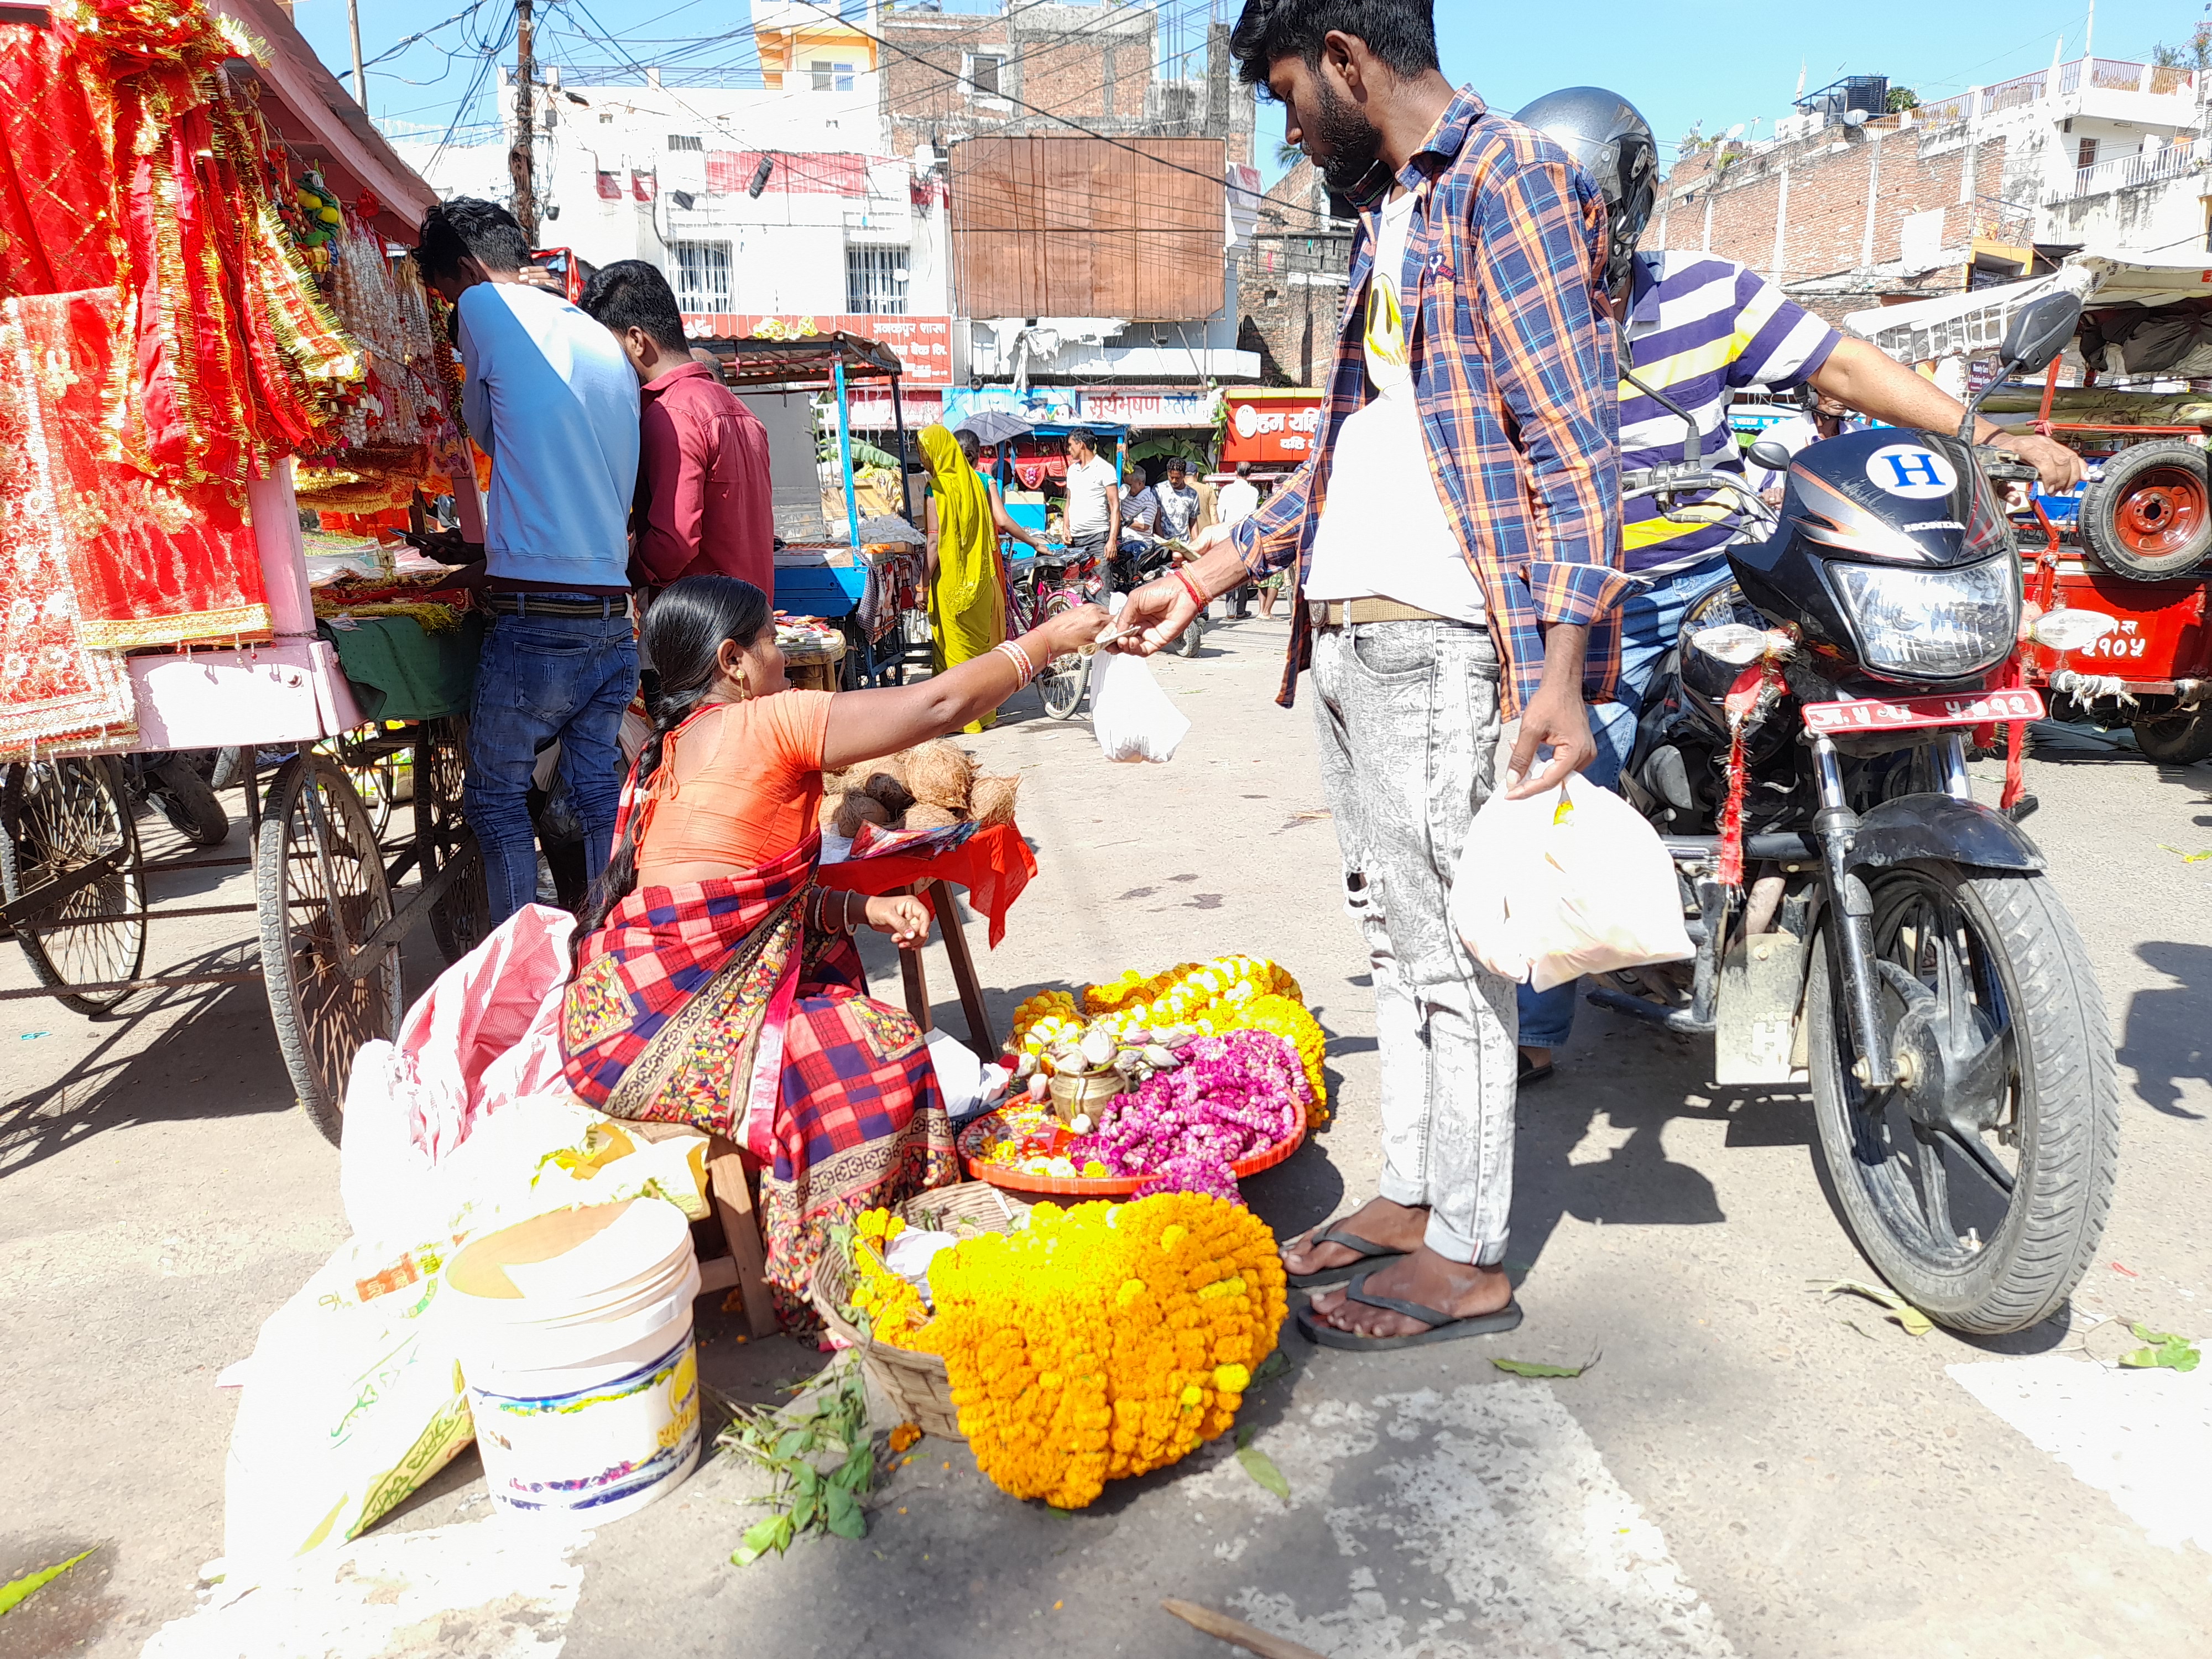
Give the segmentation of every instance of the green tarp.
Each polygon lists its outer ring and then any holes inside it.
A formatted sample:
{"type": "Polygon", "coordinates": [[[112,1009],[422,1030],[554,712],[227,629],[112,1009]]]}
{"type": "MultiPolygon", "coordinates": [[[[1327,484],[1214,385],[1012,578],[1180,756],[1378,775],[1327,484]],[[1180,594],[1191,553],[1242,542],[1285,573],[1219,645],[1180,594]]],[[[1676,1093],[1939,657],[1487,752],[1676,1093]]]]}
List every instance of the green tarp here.
{"type": "Polygon", "coordinates": [[[318,633],[335,647],[342,666],[367,720],[423,720],[468,713],[485,624],[481,614],[465,614],[457,629],[427,633],[413,617],[398,616],[325,619],[318,633]]]}

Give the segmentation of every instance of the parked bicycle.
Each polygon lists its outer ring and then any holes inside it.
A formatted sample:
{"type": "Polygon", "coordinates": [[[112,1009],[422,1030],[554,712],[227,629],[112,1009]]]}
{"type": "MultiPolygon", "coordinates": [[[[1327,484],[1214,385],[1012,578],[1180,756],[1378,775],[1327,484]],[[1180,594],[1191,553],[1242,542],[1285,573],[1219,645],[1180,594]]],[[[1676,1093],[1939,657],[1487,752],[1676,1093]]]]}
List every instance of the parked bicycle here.
{"type": "MultiPolygon", "coordinates": [[[[1106,590],[1098,560],[1056,546],[1035,557],[1008,563],[1008,635],[1024,634],[1053,617],[1086,604],[1103,602],[1106,590]]],[[[1079,654],[1053,659],[1038,674],[1035,681],[1048,715],[1057,721],[1070,719],[1080,704],[1088,684],[1088,660],[1079,654]]]]}

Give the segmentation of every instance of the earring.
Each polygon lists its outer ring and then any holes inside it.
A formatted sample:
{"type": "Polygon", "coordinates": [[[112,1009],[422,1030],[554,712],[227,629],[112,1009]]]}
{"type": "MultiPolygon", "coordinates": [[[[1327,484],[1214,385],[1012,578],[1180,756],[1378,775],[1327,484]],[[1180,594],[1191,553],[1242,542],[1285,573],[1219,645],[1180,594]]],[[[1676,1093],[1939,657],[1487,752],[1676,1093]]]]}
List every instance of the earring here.
{"type": "Polygon", "coordinates": [[[752,696],[746,678],[741,674],[736,680],[738,701],[750,701],[752,696]]]}

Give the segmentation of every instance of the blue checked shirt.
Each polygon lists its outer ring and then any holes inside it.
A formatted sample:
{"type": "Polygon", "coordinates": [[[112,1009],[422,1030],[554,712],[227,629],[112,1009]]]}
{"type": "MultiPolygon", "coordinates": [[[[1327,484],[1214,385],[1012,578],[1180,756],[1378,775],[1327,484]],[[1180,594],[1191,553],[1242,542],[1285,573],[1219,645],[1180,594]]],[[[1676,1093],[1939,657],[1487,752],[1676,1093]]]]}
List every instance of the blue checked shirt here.
{"type": "MultiPolygon", "coordinates": [[[[1416,196],[1401,292],[1419,296],[1411,362],[1431,471],[1466,559],[1483,586],[1489,622],[1504,665],[1503,714],[1514,719],[1540,684],[1545,626],[1556,623],[1591,626],[1584,695],[1610,701],[1620,661],[1613,606],[1630,586],[1620,571],[1616,362],[1611,325],[1600,303],[1607,222],[1598,191],[1548,137],[1487,111],[1473,90],[1462,88],[1397,180],[1416,196]]],[[[1234,532],[1235,544],[1255,577],[1296,562],[1303,585],[1326,497],[1332,448],[1341,424],[1367,400],[1362,331],[1381,196],[1364,207],[1353,245],[1346,309],[1312,459],[1234,532]]],[[[1298,605],[1279,703],[1291,704],[1297,673],[1310,660],[1310,620],[1298,605]]]]}

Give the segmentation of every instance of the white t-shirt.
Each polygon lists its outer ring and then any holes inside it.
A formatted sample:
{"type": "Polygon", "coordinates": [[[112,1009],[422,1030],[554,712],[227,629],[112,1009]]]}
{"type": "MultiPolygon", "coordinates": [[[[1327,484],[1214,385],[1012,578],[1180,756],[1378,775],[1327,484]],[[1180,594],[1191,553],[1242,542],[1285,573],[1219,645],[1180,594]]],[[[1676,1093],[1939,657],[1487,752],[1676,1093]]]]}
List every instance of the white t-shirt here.
{"type": "Polygon", "coordinates": [[[1259,489],[1246,478],[1238,477],[1222,486],[1218,493],[1217,510],[1220,523],[1225,526],[1232,526],[1257,509],[1260,501],[1259,489]]]}
{"type": "Polygon", "coordinates": [[[1113,465],[1095,453],[1088,462],[1068,466],[1066,478],[1066,533],[1072,538],[1104,535],[1109,526],[1109,493],[1119,494],[1119,483],[1113,465]]]}
{"type": "Polygon", "coordinates": [[[1367,404],[1344,421],[1331,452],[1325,504],[1303,592],[1308,599],[1332,600],[1383,597],[1464,623],[1480,623],[1486,615],[1483,592],[1449,521],[1431,469],[1410,365],[1410,324],[1399,292],[1415,197],[1407,191],[1386,203],[1382,210],[1374,267],[1368,290],[1363,348],[1370,392],[1367,404]]]}

